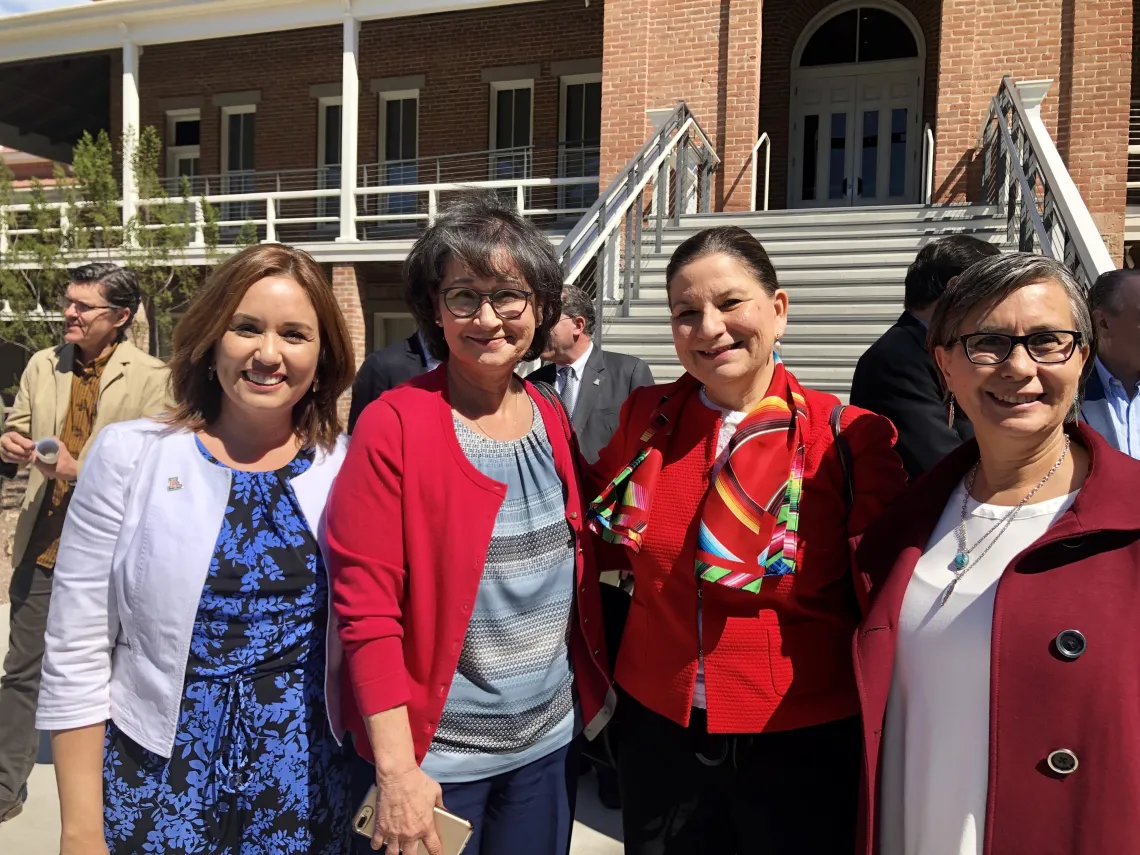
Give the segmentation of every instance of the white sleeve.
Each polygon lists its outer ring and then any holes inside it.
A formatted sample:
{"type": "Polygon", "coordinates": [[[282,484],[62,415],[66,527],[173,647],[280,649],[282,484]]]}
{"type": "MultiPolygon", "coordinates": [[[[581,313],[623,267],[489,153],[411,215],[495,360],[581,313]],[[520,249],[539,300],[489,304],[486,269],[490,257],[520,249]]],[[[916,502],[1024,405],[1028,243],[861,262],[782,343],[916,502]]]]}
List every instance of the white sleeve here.
{"type": "Polygon", "coordinates": [[[126,475],[132,467],[130,441],[116,440],[117,431],[111,426],[101,431],[90,449],[67,512],[55,568],[46,635],[36,728],[48,732],[96,724],[110,718],[111,655],[120,629],[112,566],[115,548],[124,515],[126,495],[126,475]]]}

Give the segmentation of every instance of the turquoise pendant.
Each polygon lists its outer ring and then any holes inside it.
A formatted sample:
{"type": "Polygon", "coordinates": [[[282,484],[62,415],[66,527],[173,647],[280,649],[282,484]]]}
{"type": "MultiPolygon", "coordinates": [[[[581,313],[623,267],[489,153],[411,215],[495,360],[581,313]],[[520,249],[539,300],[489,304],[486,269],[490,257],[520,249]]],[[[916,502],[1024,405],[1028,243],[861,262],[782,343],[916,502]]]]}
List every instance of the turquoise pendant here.
{"type": "Polygon", "coordinates": [[[960,552],[955,556],[954,563],[955,567],[959,570],[961,570],[968,566],[970,560],[969,555],[964,552],[960,552]]]}

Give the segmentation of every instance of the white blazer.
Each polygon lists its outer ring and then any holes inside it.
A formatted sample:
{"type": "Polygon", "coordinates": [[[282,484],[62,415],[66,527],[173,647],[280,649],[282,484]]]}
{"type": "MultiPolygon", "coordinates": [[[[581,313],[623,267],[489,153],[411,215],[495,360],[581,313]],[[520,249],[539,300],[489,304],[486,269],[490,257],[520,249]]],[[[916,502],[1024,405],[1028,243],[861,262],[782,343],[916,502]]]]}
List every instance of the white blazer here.
{"type": "MultiPolygon", "coordinates": [[[[208,461],[198,449],[194,433],[145,420],[112,424],[100,432],[90,451],[68,509],[54,573],[36,728],[51,731],[93,725],[110,719],[137,744],[164,757],[171,756],[175,740],[193,626],[230,493],[231,472],[208,461]]],[[[310,469],[291,482],[302,511],[328,563],[324,513],[327,498],[345,455],[348,440],[343,436],[330,454],[318,452],[310,469]]],[[[342,655],[329,595],[325,691],[326,704],[334,735],[342,737],[338,681],[342,655]]]]}

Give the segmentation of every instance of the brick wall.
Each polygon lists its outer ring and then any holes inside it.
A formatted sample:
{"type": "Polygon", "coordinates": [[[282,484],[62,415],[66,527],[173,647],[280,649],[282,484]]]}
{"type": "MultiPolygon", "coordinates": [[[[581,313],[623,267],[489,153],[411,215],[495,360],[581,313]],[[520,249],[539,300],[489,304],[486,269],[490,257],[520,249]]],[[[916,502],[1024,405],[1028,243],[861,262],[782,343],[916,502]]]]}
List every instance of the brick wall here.
{"type": "Polygon", "coordinates": [[[978,129],[1003,75],[1022,80],[1048,78],[1055,81],[1042,106],[1042,115],[1114,257],[1120,258],[1122,250],[1127,119],[1132,47],[1132,4],[1127,0],[980,0],[943,0],[941,64],[938,82],[936,195],[939,200],[959,200],[977,197],[980,173],[975,157],[978,129]]]}
{"type": "MultiPolygon", "coordinates": [[[[331,269],[331,279],[333,291],[344,315],[351,337],[356,365],[358,369],[366,354],[366,338],[365,321],[362,307],[361,284],[358,280],[357,270],[353,264],[332,264],[331,269]]],[[[347,425],[347,421],[351,402],[351,388],[344,393],[338,406],[338,412],[343,424],[347,425]]]]}
{"type": "MultiPolygon", "coordinates": [[[[542,69],[534,90],[534,144],[553,145],[558,141],[559,80],[551,74],[551,62],[602,57],[603,2],[595,0],[587,7],[581,0],[552,1],[471,11],[363,22],[360,35],[360,75],[359,164],[375,163],[378,157],[379,97],[370,91],[371,79],[424,74],[426,83],[420,93],[419,152],[421,156],[488,149],[490,85],[480,79],[483,69],[539,63],[542,69]]],[[[166,133],[162,99],[202,97],[201,168],[206,175],[221,172],[221,108],[210,106],[214,94],[253,90],[260,92],[256,123],[256,169],[313,169],[317,164],[318,103],[310,94],[311,85],[340,83],[342,36],[340,26],[147,47],[139,65],[143,121],[166,133]]]]}

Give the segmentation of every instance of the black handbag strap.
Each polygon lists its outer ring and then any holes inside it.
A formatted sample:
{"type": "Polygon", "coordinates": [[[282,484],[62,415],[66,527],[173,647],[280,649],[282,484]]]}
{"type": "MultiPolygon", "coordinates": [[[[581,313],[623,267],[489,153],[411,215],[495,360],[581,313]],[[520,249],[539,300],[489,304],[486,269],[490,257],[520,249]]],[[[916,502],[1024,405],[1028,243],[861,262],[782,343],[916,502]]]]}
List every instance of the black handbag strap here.
{"type": "Polygon", "coordinates": [[[564,403],[551,383],[546,381],[530,381],[536,388],[545,400],[553,406],[560,413],[567,439],[573,450],[573,433],[569,415],[564,403]]]}
{"type": "Polygon", "coordinates": [[[832,409],[829,421],[840,460],[844,483],[843,488],[843,497],[847,515],[849,517],[854,503],[855,495],[854,489],[852,452],[846,438],[841,434],[841,421],[843,413],[846,408],[844,404],[838,404],[832,409]]]}

